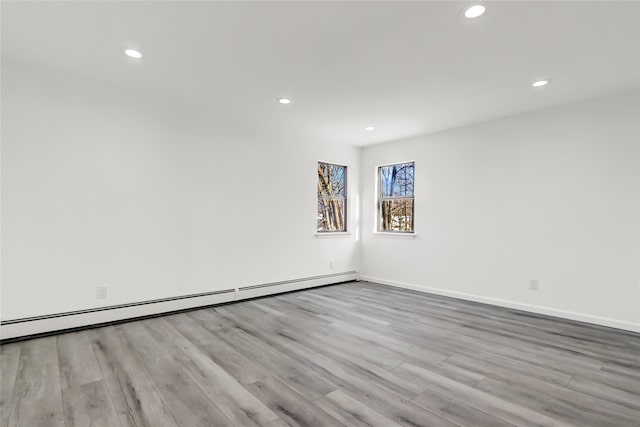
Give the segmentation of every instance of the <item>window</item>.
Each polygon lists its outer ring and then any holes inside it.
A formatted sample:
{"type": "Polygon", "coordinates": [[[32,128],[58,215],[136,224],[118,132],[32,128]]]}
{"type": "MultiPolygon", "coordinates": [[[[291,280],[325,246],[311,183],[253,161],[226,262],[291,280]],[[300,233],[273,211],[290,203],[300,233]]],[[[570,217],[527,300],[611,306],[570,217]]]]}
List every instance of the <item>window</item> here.
{"type": "Polygon", "coordinates": [[[318,162],[318,181],[317,186],[318,196],[317,219],[317,232],[346,232],[346,166],[318,162]]]}
{"type": "Polygon", "coordinates": [[[378,204],[378,232],[395,232],[414,233],[414,178],[415,166],[413,162],[378,167],[378,174],[379,197],[378,204]]]}

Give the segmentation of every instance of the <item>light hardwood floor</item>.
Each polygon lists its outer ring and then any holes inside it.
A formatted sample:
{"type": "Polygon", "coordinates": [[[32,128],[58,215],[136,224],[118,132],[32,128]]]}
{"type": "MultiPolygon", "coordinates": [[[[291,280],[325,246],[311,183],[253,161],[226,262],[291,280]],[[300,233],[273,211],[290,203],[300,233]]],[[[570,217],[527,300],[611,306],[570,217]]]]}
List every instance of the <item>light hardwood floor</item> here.
{"type": "Polygon", "coordinates": [[[1,426],[53,427],[188,426],[475,426],[640,426],[640,336],[636,334],[362,282],[331,286],[101,328],[2,345],[1,426]]]}

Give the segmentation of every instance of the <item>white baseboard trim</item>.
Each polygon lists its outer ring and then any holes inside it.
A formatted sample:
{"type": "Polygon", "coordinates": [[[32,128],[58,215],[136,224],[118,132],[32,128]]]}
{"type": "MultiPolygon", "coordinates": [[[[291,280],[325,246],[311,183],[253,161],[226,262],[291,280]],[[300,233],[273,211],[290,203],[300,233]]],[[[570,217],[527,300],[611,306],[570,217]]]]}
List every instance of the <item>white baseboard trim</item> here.
{"type": "Polygon", "coordinates": [[[506,300],[434,288],[363,275],[359,275],[358,280],[402,288],[460,299],[488,304],[503,307],[572,320],[634,332],[640,332],[640,324],[603,317],[534,305],[522,303],[506,300]]]}
{"type": "Polygon", "coordinates": [[[357,279],[357,271],[347,271],[349,272],[338,273],[288,281],[271,283],[253,286],[242,287],[238,288],[237,301],[253,298],[304,289],[349,281],[353,281],[357,279]]]}
{"type": "Polygon", "coordinates": [[[165,313],[232,302],[257,297],[355,280],[357,276],[356,270],[344,272],[257,285],[175,297],[81,310],[63,313],[56,313],[19,319],[3,320],[0,327],[0,339],[8,340],[72,329],[87,327],[94,325],[107,324],[142,317],[158,315],[165,313]]]}

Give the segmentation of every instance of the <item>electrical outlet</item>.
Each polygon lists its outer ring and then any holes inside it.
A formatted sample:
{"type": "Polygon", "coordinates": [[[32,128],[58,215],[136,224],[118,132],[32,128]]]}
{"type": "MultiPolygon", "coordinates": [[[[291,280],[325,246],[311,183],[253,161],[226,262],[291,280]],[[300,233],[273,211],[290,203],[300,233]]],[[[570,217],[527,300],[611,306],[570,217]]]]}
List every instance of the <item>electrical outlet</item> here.
{"type": "Polygon", "coordinates": [[[332,269],[333,269],[335,265],[335,261],[334,260],[330,260],[329,263],[329,268],[332,269]]]}
{"type": "Polygon", "coordinates": [[[533,279],[529,279],[529,290],[536,291],[539,289],[539,283],[538,279],[537,279],[531,278],[533,279]]]}
{"type": "Polygon", "coordinates": [[[105,286],[101,286],[96,288],[96,293],[97,299],[106,299],[107,297],[107,287],[105,286]]]}

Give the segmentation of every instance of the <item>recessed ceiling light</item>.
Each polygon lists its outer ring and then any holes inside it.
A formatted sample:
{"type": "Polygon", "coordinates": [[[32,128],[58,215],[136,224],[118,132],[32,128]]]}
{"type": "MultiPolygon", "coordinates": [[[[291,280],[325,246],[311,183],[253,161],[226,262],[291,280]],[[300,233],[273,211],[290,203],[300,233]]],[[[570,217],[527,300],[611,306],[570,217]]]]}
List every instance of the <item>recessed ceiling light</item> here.
{"type": "Polygon", "coordinates": [[[131,49],[126,49],[124,52],[128,57],[136,59],[140,59],[142,56],[142,55],[139,51],[131,49]]]}
{"type": "Polygon", "coordinates": [[[486,8],[484,5],[480,4],[474,4],[467,7],[464,12],[465,17],[471,19],[479,17],[485,13],[486,8]]]}
{"type": "Polygon", "coordinates": [[[369,126],[365,128],[365,130],[370,131],[376,130],[375,129],[375,127],[371,126],[369,126]]]}
{"type": "Polygon", "coordinates": [[[539,80],[533,83],[532,84],[533,87],[541,87],[546,86],[549,82],[549,80],[539,80]]]}
{"type": "Polygon", "coordinates": [[[281,97],[276,99],[278,100],[277,101],[282,104],[290,104],[291,102],[291,100],[287,98],[281,97]]]}

